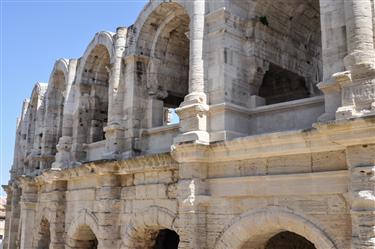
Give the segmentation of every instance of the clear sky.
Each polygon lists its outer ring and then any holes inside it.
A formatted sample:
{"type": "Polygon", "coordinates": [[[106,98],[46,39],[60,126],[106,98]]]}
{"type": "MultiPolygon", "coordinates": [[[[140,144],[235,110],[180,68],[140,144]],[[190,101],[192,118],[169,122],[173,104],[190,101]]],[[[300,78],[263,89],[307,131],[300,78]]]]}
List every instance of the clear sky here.
{"type": "MultiPolygon", "coordinates": [[[[138,15],[148,0],[107,0],[93,0],[89,1],[75,0],[44,0],[34,1],[0,0],[1,8],[1,31],[0,35],[1,41],[0,101],[1,107],[0,126],[0,142],[1,148],[0,161],[1,165],[0,180],[1,185],[8,183],[9,173],[13,158],[16,119],[20,113],[23,100],[30,97],[33,86],[37,82],[48,82],[55,60],[59,58],[78,58],[83,55],[84,51],[96,32],[105,30],[115,31],[117,26],[129,26],[134,23],[138,15]]],[[[5,193],[1,190],[0,195],[5,193]]]]}

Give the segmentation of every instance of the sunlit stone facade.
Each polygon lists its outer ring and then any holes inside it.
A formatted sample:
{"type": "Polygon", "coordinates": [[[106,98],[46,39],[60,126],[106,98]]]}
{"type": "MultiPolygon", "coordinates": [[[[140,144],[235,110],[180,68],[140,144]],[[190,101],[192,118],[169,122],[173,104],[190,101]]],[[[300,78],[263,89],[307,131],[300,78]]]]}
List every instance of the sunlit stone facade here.
{"type": "Polygon", "coordinates": [[[4,249],[74,249],[98,248],[103,249],[188,249],[375,249],[375,99],[374,2],[370,0],[196,0],[154,1],[146,5],[132,27],[119,27],[115,32],[98,32],[80,59],[60,59],[56,61],[48,84],[37,83],[29,99],[24,102],[18,122],[14,158],[9,184],[4,186],[7,196],[4,249]],[[174,112],[179,118],[170,118],[174,112]]]}

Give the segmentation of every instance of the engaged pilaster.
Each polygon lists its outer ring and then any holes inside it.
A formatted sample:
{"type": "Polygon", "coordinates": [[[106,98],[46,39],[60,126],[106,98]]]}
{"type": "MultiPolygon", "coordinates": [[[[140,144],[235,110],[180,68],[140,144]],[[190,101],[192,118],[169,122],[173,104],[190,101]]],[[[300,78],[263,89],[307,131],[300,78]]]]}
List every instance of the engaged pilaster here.
{"type": "Polygon", "coordinates": [[[13,184],[11,187],[12,194],[11,203],[11,211],[9,224],[8,228],[9,230],[9,234],[8,245],[7,249],[11,249],[16,248],[19,246],[19,239],[18,241],[19,235],[20,215],[20,202],[21,190],[17,184],[13,184]]]}
{"type": "Polygon", "coordinates": [[[207,180],[208,165],[205,159],[204,153],[205,149],[200,145],[180,145],[172,154],[175,160],[179,162],[179,179],[177,187],[177,196],[179,204],[179,231],[180,241],[179,248],[184,249],[188,249],[192,248],[197,249],[203,249],[207,248],[207,218],[208,190],[209,192],[207,180]],[[188,158],[186,155],[194,155],[188,158]]]}
{"type": "Polygon", "coordinates": [[[28,178],[21,178],[22,191],[21,202],[21,223],[22,225],[20,233],[20,249],[32,249],[33,240],[34,222],[35,215],[36,211],[37,193],[37,186],[34,181],[28,178]]]}
{"type": "Polygon", "coordinates": [[[192,142],[205,144],[209,144],[209,135],[207,131],[207,116],[209,108],[207,104],[207,98],[204,89],[204,77],[203,54],[203,44],[205,15],[205,1],[199,0],[191,1],[193,13],[190,24],[190,32],[189,36],[190,40],[190,57],[189,80],[189,94],[185,97],[184,101],[176,111],[180,118],[180,127],[182,134],[175,138],[174,143],[177,144],[187,142],[192,142]]]}
{"type": "Polygon", "coordinates": [[[122,59],[125,51],[127,30],[125,27],[119,27],[116,31],[116,35],[114,36],[115,42],[115,53],[114,60],[111,67],[110,71],[109,90],[109,96],[108,125],[104,129],[106,140],[106,155],[104,155],[104,158],[109,159],[119,158],[124,142],[124,132],[123,123],[121,119],[122,115],[122,109],[123,103],[119,89],[122,71],[122,59]]]}
{"type": "Polygon", "coordinates": [[[55,156],[55,160],[52,164],[51,168],[66,168],[70,165],[71,161],[71,153],[73,130],[73,124],[74,120],[73,116],[74,108],[75,103],[74,102],[75,97],[74,94],[74,87],[72,87],[73,82],[75,78],[77,65],[78,60],[74,59],[70,59],[68,67],[68,75],[67,84],[65,92],[65,96],[63,112],[62,135],[59,139],[58,143],[56,146],[57,152],[55,156]]]}
{"type": "Polygon", "coordinates": [[[347,159],[350,175],[350,194],[352,226],[352,249],[369,249],[375,248],[375,156],[375,145],[364,145],[360,146],[353,146],[346,149],[347,159]]]}

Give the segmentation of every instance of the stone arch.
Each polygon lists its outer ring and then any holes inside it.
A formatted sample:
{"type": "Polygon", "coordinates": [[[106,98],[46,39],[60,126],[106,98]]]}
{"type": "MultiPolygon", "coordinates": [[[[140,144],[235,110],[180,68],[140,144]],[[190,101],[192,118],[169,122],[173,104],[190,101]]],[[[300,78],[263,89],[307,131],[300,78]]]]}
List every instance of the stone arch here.
{"type": "Polygon", "coordinates": [[[126,249],[141,248],[148,249],[152,249],[147,247],[151,245],[156,238],[160,230],[167,229],[174,231],[178,234],[178,231],[175,226],[177,222],[177,215],[173,212],[165,208],[157,206],[151,206],[134,214],[125,228],[124,233],[122,237],[122,244],[121,248],[126,249]]]}
{"type": "Polygon", "coordinates": [[[104,126],[106,127],[108,120],[109,96],[109,85],[111,65],[113,63],[114,55],[113,34],[108,32],[101,32],[96,34],[94,38],[86,50],[83,56],[79,61],[75,82],[76,94],[77,92],[76,100],[77,104],[73,114],[73,155],[77,161],[82,161],[86,160],[86,156],[84,144],[89,144],[105,140],[104,126]]]}
{"type": "Polygon", "coordinates": [[[66,244],[74,248],[87,249],[96,248],[98,244],[98,238],[99,230],[98,221],[95,215],[84,209],[79,212],[77,216],[73,219],[67,231],[66,244]]]}
{"type": "Polygon", "coordinates": [[[109,55],[110,63],[113,63],[114,57],[114,41],[113,39],[114,33],[105,31],[100,32],[96,33],[94,37],[86,49],[83,55],[80,59],[79,66],[78,64],[77,71],[77,76],[74,84],[78,84],[82,83],[82,78],[85,68],[87,62],[89,58],[92,53],[98,46],[102,46],[105,47],[109,55]]]}
{"type": "Polygon", "coordinates": [[[313,243],[316,249],[337,249],[337,248],[328,236],[315,224],[301,215],[288,209],[273,207],[263,208],[247,212],[233,219],[225,228],[219,239],[216,242],[215,249],[242,249],[249,241],[254,248],[262,248],[270,238],[279,233],[284,231],[288,231],[304,237],[312,243],[313,243]]]}
{"type": "MultiPolygon", "coordinates": [[[[69,65],[70,61],[68,59],[60,58],[55,63],[49,79],[49,82],[53,82],[52,81],[51,77],[52,78],[55,72],[59,71],[63,73],[66,80],[69,78],[69,65]]],[[[64,83],[67,84],[67,81],[64,83]]]]}
{"type": "Polygon", "coordinates": [[[59,140],[62,135],[63,129],[63,125],[64,107],[66,103],[69,76],[69,61],[65,59],[60,59],[56,61],[50,77],[48,86],[45,98],[45,106],[44,129],[44,134],[42,138],[42,154],[44,159],[42,168],[50,168],[56,154],[57,153],[56,146],[59,140]]]}
{"type": "Polygon", "coordinates": [[[147,26],[147,21],[152,14],[153,13],[163,4],[169,4],[178,5],[184,9],[185,9],[187,13],[191,16],[189,4],[189,1],[177,0],[172,0],[167,2],[163,0],[153,0],[155,1],[151,1],[145,5],[143,9],[140,13],[135,22],[130,28],[130,36],[128,36],[128,41],[127,43],[129,47],[127,48],[126,55],[135,54],[139,55],[141,53],[140,52],[137,48],[140,41],[140,36],[142,35],[142,31],[141,31],[144,26],[147,26]]]}
{"type": "Polygon", "coordinates": [[[273,104],[298,99],[305,98],[319,94],[316,86],[322,79],[322,49],[321,34],[320,11],[319,0],[294,0],[287,4],[279,0],[258,1],[255,8],[254,34],[255,42],[255,56],[260,63],[258,71],[263,71],[265,76],[260,82],[255,83],[255,94],[259,95],[265,99],[266,104],[273,104]],[[264,62],[272,64],[268,69],[262,70],[262,65],[264,62]],[[263,89],[259,90],[262,85],[263,89]],[[295,97],[293,94],[295,90],[295,97]]]}
{"type": "Polygon", "coordinates": [[[26,125],[26,154],[25,166],[29,173],[33,171],[40,168],[39,160],[38,159],[41,153],[41,142],[43,135],[43,129],[45,101],[44,97],[47,89],[47,84],[38,82],[34,87],[31,96],[28,106],[25,125],[26,125]]]}
{"type": "Polygon", "coordinates": [[[67,231],[67,237],[70,238],[74,238],[75,234],[79,227],[84,225],[89,227],[93,232],[95,234],[99,234],[98,220],[94,214],[85,209],[82,209],[78,214],[72,221],[67,231]]]}
{"type": "Polygon", "coordinates": [[[188,12],[186,6],[175,1],[161,3],[157,1],[149,5],[146,12],[148,15],[142,14],[145,19],[141,22],[136,24],[137,28],[132,28],[138,31],[134,37],[135,42],[134,46],[135,54],[147,57],[146,64],[143,65],[144,62],[138,62],[137,68],[141,69],[145,68],[145,72],[140,72],[146,75],[145,80],[145,95],[148,99],[148,120],[147,128],[166,125],[171,123],[170,112],[174,109],[180,106],[189,90],[189,69],[190,47],[189,35],[190,17],[188,12]]]}

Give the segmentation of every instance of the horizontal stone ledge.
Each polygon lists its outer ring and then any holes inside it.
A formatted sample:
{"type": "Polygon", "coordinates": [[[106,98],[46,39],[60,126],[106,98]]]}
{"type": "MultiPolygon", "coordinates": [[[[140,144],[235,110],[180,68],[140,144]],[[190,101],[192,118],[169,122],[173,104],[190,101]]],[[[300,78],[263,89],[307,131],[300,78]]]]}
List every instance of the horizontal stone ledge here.
{"type": "Polygon", "coordinates": [[[315,173],[292,174],[286,175],[249,176],[241,177],[220,178],[208,179],[210,193],[211,197],[238,197],[242,196],[261,197],[284,196],[297,195],[319,195],[342,194],[348,192],[348,171],[342,170],[343,171],[338,171],[315,173]]]}
{"type": "Polygon", "coordinates": [[[151,128],[142,130],[142,135],[146,135],[144,136],[151,135],[166,132],[168,132],[179,131],[179,127],[180,127],[179,123],[175,124],[173,124],[156,127],[151,128]]]}

